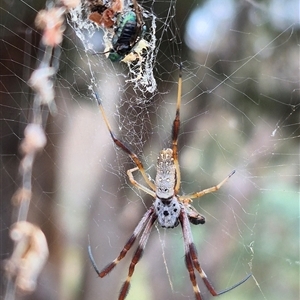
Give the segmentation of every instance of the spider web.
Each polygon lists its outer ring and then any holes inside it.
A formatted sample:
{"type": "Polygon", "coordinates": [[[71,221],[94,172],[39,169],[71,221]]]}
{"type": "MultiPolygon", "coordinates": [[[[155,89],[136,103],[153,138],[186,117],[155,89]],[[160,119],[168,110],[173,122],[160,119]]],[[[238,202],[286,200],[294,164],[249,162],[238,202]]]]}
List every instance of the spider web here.
{"type": "MultiPolygon", "coordinates": [[[[175,114],[179,62],[183,63],[183,86],[179,143],[179,159],[182,175],[181,194],[191,193],[217,184],[235,169],[237,173],[217,192],[193,201],[193,206],[206,217],[206,224],[191,227],[202,268],[218,291],[233,285],[251,272],[254,276],[237,289],[223,295],[221,299],[299,299],[299,291],[299,32],[300,28],[297,1],[216,1],[138,1],[143,8],[150,46],[143,64],[143,72],[133,64],[112,63],[102,54],[93,55],[93,51],[102,52],[104,48],[103,30],[87,20],[85,6],[73,10],[67,17],[66,28],[61,46],[55,54],[59,67],[55,82],[55,101],[57,113],[44,118],[47,146],[36,158],[32,175],[33,197],[30,203],[27,219],[41,228],[48,241],[50,256],[39,278],[36,291],[28,296],[16,295],[10,299],[116,299],[134,252],[130,252],[107,277],[98,279],[87,256],[87,245],[91,245],[95,259],[100,269],[117,256],[145,211],[152,203],[151,197],[133,188],[127,179],[126,170],[133,167],[131,160],[113,145],[95,101],[95,91],[100,97],[114,133],[140,157],[148,174],[154,179],[156,158],[161,149],[170,146],[172,122],[175,114]]],[[[33,94],[26,82],[41,59],[41,33],[34,28],[34,19],[38,11],[45,7],[45,1],[4,1],[1,5],[1,160],[2,164],[1,217],[1,260],[5,262],[12,254],[12,243],[9,238],[9,227],[17,220],[18,208],[12,205],[11,198],[22,182],[18,170],[22,156],[18,149],[26,125],[31,122],[33,94]]],[[[184,261],[183,241],[180,228],[165,230],[158,227],[152,233],[142,259],[136,267],[128,299],[195,299],[184,261]]],[[[13,294],[7,288],[4,272],[2,271],[1,298],[6,299],[13,294]]],[[[198,275],[197,279],[204,299],[212,298],[198,275]]],[[[144,182],[137,172],[136,180],[144,182]]]]}

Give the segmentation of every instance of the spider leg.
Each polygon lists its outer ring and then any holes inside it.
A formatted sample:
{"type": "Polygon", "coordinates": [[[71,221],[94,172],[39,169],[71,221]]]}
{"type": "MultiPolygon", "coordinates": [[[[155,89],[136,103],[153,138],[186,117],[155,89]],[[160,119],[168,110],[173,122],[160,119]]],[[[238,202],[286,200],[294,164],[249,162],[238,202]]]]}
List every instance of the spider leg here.
{"type": "Polygon", "coordinates": [[[194,266],[190,252],[190,245],[194,245],[192,240],[191,231],[189,223],[188,217],[184,209],[185,208],[181,208],[181,213],[180,211],[179,219],[181,224],[183,235],[185,254],[185,260],[186,266],[188,270],[190,278],[190,280],[192,284],[195,295],[196,300],[202,300],[200,290],[197,283],[195,274],[194,270],[194,266]]]}
{"type": "Polygon", "coordinates": [[[148,186],[154,191],[156,190],[155,185],[151,182],[146,173],[141,161],[140,160],[135,153],[128,148],[123,142],[118,139],[117,139],[112,130],[109,122],[106,115],[100,99],[99,99],[97,94],[95,94],[99,107],[100,110],[102,114],[106,125],[108,129],[112,139],[115,144],[119,147],[126,153],[129,155],[134,162],[138,168],[148,186]]]}
{"type": "Polygon", "coordinates": [[[138,169],[140,168],[137,167],[127,170],[127,174],[131,183],[139,189],[143,190],[143,191],[152,196],[155,198],[156,194],[151,190],[137,182],[134,178],[132,173],[135,171],[140,170],[138,169]]]}
{"type": "Polygon", "coordinates": [[[124,247],[121,251],[118,257],[109,264],[101,271],[100,272],[98,268],[92,254],[90,244],[88,247],[88,251],[89,257],[94,268],[99,277],[103,278],[104,277],[109,273],[110,273],[115,266],[122,260],[133,245],[136,239],[139,235],[142,232],[149,222],[150,219],[153,218],[154,211],[154,207],[150,207],[146,213],[144,215],[134,230],[133,234],[132,235],[127,242],[124,247]]]}
{"type": "Polygon", "coordinates": [[[147,221],[147,223],[141,236],[138,247],[132,259],[129,269],[126,281],[124,283],[120,291],[119,298],[119,300],[124,300],[126,297],[128,293],[130,286],[130,281],[132,276],[134,272],[135,267],[141,258],[143,253],[150,234],[151,232],[152,227],[157,218],[157,214],[152,214],[147,221]]]}
{"type": "Polygon", "coordinates": [[[223,294],[232,290],[240,285],[250,278],[253,275],[250,273],[242,280],[236,284],[224,290],[217,292],[208,279],[207,276],[201,267],[198,260],[196,248],[192,238],[191,230],[188,217],[186,212],[183,208],[179,217],[181,224],[182,228],[185,247],[185,252],[186,262],[187,266],[193,286],[195,294],[197,300],[201,300],[200,292],[195,279],[194,268],[198,271],[205,285],[211,294],[213,296],[217,296],[223,294]],[[199,292],[199,295],[196,293],[199,292]]]}
{"type": "MultiPolygon", "coordinates": [[[[188,216],[188,218],[191,223],[195,225],[204,224],[205,222],[205,217],[198,212],[193,206],[188,203],[184,203],[185,209],[186,207],[186,212],[188,216]]],[[[190,201],[192,201],[191,199],[190,201]]]]}
{"type": "Polygon", "coordinates": [[[172,146],[174,163],[176,170],[176,184],[174,188],[175,194],[178,194],[181,182],[181,176],[179,164],[178,159],[178,139],[180,127],[180,108],[181,104],[182,84],[182,64],[180,64],[179,74],[178,85],[177,101],[176,108],[176,113],[175,118],[173,122],[172,133],[172,146]]]}
{"type": "Polygon", "coordinates": [[[237,283],[230,287],[226,289],[219,292],[217,292],[208,279],[207,276],[201,267],[197,257],[197,252],[194,244],[191,244],[190,247],[190,255],[191,255],[194,266],[199,273],[204,283],[211,294],[213,296],[218,296],[225,293],[230,291],[242,284],[249,279],[252,275],[251,273],[249,274],[243,279],[237,283]]]}
{"type": "Polygon", "coordinates": [[[214,192],[220,189],[223,184],[225,184],[228,180],[235,172],[235,170],[234,170],[223,180],[218,184],[215,186],[205,189],[201,191],[186,195],[183,195],[179,196],[179,200],[182,202],[192,202],[190,201],[183,201],[185,200],[202,197],[203,196],[210,193],[214,192]]]}

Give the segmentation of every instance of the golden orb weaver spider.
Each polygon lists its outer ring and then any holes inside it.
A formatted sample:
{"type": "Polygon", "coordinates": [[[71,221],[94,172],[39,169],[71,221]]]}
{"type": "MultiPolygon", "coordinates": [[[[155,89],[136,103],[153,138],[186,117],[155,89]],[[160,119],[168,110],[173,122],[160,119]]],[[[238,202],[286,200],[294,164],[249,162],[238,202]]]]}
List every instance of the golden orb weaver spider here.
{"type": "Polygon", "coordinates": [[[178,92],[175,118],[173,122],[172,133],[172,148],[163,149],[159,154],[157,161],[157,171],[154,184],[146,173],[142,163],[135,153],[116,137],[112,130],[107,118],[101,102],[97,97],[99,107],[112,139],[115,144],[128,154],[137,166],[126,171],[131,183],[136,187],[150,195],[155,199],[153,204],[146,212],[134,230],[133,234],[126,243],[117,258],[100,271],[97,266],[93,257],[90,246],[88,246],[88,251],[91,262],[98,276],[102,278],[111,272],[118,263],[122,260],[133,245],[136,239],[140,236],[138,246],[134,254],[131,262],[126,280],[121,288],[118,300],[124,300],[129,292],[131,278],[134,272],[135,267],[142,255],[149,237],[153,225],[157,221],[159,225],[165,228],[173,228],[180,224],[182,228],[185,254],[185,262],[193,288],[196,300],[203,300],[196,280],[195,269],[199,272],[201,278],[212,296],[217,296],[232,290],[240,285],[250,278],[252,274],[248,274],[244,279],[232,286],[224,290],[217,292],[208,279],[198,260],[196,248],[193,242],[191,228],[189,222],[196,225],[205,223],[205,217],[199,214],[195,208],[190,204],[193,198],[198,198],[210,193],[217,191],[236,171],[231,172],[225,179],[215,186],[187,195],[178,195],[181,182],[180,171],[178,159],[178,139],[180,124],[180,113],[182,80],[182,66],[180,66],[180,71],[178,85],[178,92]],[[149,188],[142,185],[134,179],[133,172],[139,170],[142,175],[149,188]]]}

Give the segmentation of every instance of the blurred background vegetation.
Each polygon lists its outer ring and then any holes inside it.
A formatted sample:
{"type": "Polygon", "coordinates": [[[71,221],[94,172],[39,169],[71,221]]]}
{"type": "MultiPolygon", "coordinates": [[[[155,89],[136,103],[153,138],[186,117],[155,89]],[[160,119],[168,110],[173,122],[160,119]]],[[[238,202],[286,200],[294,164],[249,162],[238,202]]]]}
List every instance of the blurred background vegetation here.
{"type": "MultiPolygon", "coordinates": [[[[97,56],[85,60],[83,46],[72,29],[68,26],[62,46],[62,57],[56,89],[56,103],[59,109],[58,114],[50,118],[46,127],[48,142],[45,150],[37,159],[33,176],[34,194],[28,219],[42,228],[48,240],[50,251],[49,260],[40,278],[36,292],[31,295],[20,295],[17,299],[115,299],[126,276],[132,253],[106,278],[98,279],[87,256],[87,247],[90,242],[99,269],[117,256],[152,200],[130,186],[125,171],[133,166],[131,161],[113,146],[95,103],[89,99],[87,89],[91,79],[86,77],[91,63],[101,88],[101,94],[114,129],[140,156],[150,174],[154,177],[156,156],[161,148],[169,146],[171,126],[174,115],[179,61],[183,61],[182,127],[180,137],[180,164],[182,168],[182,193],[190,193],[216,184],[235,168],[236,173],[220,191],[195,201],[194,205],[206,218],[206,224],[192,227],[200,263],[217,290],[225,289],[242,279],[249,272],[254,276],[241,286],[219,298],[244,300],[253,299],[299,299],[299,68],[299,1],[210,1],[138,1],[141,5],[157,14],[157,36],[159,49],[154,70],[158,85],[155,95],[143,95],[148,101],[134,105],[134,90],[118,76],[127,69],[120,64],[112,66],[105,58],[97,56]],[[107,69],[111,69],[110,78],[106,78],[107,69]]],[[[0,61],[1,97],[1,261],[6,259],[11,255],[12,245],[8,237],[8,230],[15,218],[11,198],[18,186],[19,144],[30,113],[32,95],[26,83],[38,60],[40,34],[34,30],[34,19],[37,11],[45,7],[45,1],[1,1],[1,54],[0,61]]],[[[148,300],[157,299],[195,299],[185,266],[181,231],[178,227],[172,230],[154,229],[142,260],[137,265],[128,299],[148,300]]],[[[204,300],[212,298],[197,276],[204,300]]],[[[1,269],[1,298],[5,293],[5,279],[1,269]]]]}

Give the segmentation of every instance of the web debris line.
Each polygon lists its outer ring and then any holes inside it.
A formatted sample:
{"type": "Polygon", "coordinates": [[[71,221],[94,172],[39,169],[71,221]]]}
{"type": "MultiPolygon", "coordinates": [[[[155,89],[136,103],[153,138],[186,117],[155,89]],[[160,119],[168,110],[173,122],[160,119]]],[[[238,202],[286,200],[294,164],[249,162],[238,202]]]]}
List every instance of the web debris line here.
{"type": "MultiPolygon", "coordinates": [[[[40,59],[40,63],[31,75],[28,81],[28,85],[34,92],[31,121],[26,127],[24,131],[24,138],[20,145],[20,151],[23,156],[20,162],[19,171],[21,179],[20,186],[13,196],[11,201],[17,214],[17,219],[10,229],[10,237],[14,243],[13,252],[8,260],[6,260],[4,267],[5,275],[7,280],[6,287],[5,300],[10,300],[15,299],[15,292],[32,293],[36,288],[37,284],[37,280],[47,260],[49,253],[47,241],[45,236],[41,229],[27,220],[29,207],[32,197],[32,171],[36,155],[43,150],[47,142],[46,134],[44,129],[49,113],[54,115],[57,111],[54,99],[55,95],[54,88],[54,76],[58,70],[60,55],[59,44],[61,43],[64,30],[64,16],[73,5],[78,5],[76,0],[65,5],[56,7],[49,2],[47,8],[38,12],[35,21],[35,26],[43,32],[40,47],[40,49],[44,48],[44,52],[40,59]],[[44,106],[48,107],[49,112],[44,111],[44,106]]],[[[24,50],[29,56],[28,44],[26,41],[24,50]]],[[[24,60],[29,59],[25,55],[24,60]]],[[[32,31],[28,30],[27,35],[32,31]]]]}

